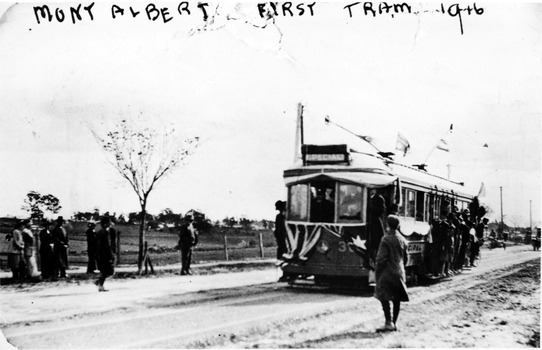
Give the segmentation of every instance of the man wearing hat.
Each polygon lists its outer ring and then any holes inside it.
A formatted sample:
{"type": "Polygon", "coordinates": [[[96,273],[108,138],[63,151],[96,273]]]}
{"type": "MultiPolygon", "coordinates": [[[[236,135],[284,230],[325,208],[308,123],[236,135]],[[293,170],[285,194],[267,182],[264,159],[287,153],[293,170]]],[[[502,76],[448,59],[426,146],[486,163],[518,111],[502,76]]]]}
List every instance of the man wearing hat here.
{"type": "Polygon", "coordinates": [[[184,222],[180,227],[179,240],[178,245],[180,249],[181,253],[181,260],[182,264],[181,271],[181,275],[191,275],[190,267],[191,261],[192,251],[193,247],[197,244],[197,233],[193,225],[193,220],[191,216],[186,216],[184,222]]]}
{"type": "Polygon", "coordinates": [[[41,275],[43,279],[47,279],[53,276],[54,263],[54,243],[51,232],[49,229],[50,225],[49,221],[45,220],[41,223],[43,228],[39,233],[40,243],[40,255],[41,275]]]}
{"type": "Polygon", "coordinates": [[[115,232],[111,227],[111,222],[109,216],[103,216],[100,222],[101,229],[96,235],[96,256],[98,268],[100,271],[100,276],[96,283],[100,292],[108,291],[104,287],[104,285],[106,278],[114,274],[115,257],[116,249],[116,237],[115,232]]]}
{"type": "MultiPolygon", "coordinates": [[[[286,202],[278,200],[275,204],[275,209],[280,213],[276,214],[274,235],[276,240],[277,246],[277,259],[281,261],[283,254],[287,253],[286,236],[285,216],[286,202]]],[[[287,276],[283,275],[279,278],[279,282],[283,282],[287,280],[287,276]]]]}
{"type": "Polygon", "coordinates": [[[62,216],[59,216],[56,221],[55,227],[53,228],[52,235],[53,240],[54,244],[54,269],[53,278],[57,278],[60,275],[61,278],[67,278],[66,270],[68,263],[68,239],[66,231],[63,226],[65,222],[62,216]]]}
{"type": "Polygon", "coordinates": [[[93,222],[89,222],[87,231],[86,229],[87,245],[87,250],[88,260],[87,269],[87,273],[94,273],[97,267],[96,262],[96,233],[95,228],[96,224],[93,222]]]}

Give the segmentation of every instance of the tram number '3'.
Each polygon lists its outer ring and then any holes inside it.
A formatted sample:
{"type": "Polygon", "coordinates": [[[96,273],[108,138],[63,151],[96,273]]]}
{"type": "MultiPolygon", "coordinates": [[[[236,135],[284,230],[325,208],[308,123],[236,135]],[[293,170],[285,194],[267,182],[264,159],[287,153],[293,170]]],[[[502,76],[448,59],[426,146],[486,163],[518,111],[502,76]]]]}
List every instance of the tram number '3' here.
{"type": "Polygon", "coordinates": [[[342,241],[339,241],[338,250],[339,252],[343,253],[347,251],[347,249],[351,252],[353,252],[352,248],[344,241],[340,240],[342,241]]]}

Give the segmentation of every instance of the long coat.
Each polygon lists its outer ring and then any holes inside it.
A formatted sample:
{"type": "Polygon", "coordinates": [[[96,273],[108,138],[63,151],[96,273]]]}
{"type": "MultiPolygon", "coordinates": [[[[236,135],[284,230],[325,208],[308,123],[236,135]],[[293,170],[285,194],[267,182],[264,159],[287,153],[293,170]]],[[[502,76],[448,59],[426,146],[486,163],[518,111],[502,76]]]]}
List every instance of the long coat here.
{"type": "Polygon", "coordinates": [[[68,239],[66,231],[64,227],[58,225],[53,228],[52,233],[54,244],[54,254],[55,254],[58,266],[64,268],[68,268],[68,239]]]}
{"type": "Polygon", "coordinates": [[[105,276],[109,276],[113,275],[114,271],[115,256],[116,250],[116,234],[115,230],[111,228],[107,229],[103,229],[99,230],[96,236],[96,255],[98,267],[101,273],[105,276]]]}
{"type": "Polygon", "coordinates": [[[376,285],[375,290],[375,298],[384,301],[407,301],[409,300],[406,288],[406,282],[405,265],[407,257],[407,248],[408,244],[405,238],[401,236],[397,231],[393,234],[388,234],[382,237],[376,259],[375,278],[376,285]]]}
{"type": "Polygon", "coordinates": [[[40,242],[40,249],[41,267],[42,277],[47,278],[53,275],[53,262],[54,256],[53,247],[54,243],[51,232],[46,228],[42,229],[39,234],[40,242]]]}

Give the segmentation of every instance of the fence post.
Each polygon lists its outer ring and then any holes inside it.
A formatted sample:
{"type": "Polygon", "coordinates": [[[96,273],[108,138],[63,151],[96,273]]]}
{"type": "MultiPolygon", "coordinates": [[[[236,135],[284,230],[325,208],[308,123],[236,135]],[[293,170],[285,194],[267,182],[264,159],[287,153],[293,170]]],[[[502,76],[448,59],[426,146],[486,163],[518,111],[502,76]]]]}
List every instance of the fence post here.
{"type": "Polygon", "coordinates": [[[116,253],[117,257],[116,262],[117,260],[117,265],[120,265],[121,261],[121,257],[120,246],[121,246],[120,242],[121,232],[117,230],[116,245],[116,253]]]}
{"type": "Polygon", "coordinates": [[[259,242],[261,257],[263,260],[264,256],[264,249],[262,233],[260,231],[259,233],[259,242]]]}
{"type": "Polygon", "coordinates": [[[39,248],[40,244],[39,230],[35,230],[37,231],[33,232],[35,238],[34,243],[35,243],[34,248],[34,250],[36,258],[36,262],[38,269],[38,271],[41,271],[41,256],[39,248]]]}
{"type": "Polygon", "coordinates": [[[224,244],[225,258],[227,262],[229,259],[228,254],[227,237],[228,236],[224,235],[224,244]]]}

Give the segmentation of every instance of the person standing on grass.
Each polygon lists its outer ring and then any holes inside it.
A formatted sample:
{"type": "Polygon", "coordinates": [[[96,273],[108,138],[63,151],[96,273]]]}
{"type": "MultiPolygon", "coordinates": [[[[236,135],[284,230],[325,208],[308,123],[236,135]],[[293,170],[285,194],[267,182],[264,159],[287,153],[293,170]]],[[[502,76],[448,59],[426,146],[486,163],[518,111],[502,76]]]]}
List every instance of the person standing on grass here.
{"type": "Polygon", "coordinates": [[[100,272],[100,276],[95,283],[98,287],[98,291],[103,292],[107,291],[104,286],[106,278],[114,274],[114,268],[116,248],[115,245],[116,239],[115,232],[111,227],[111,223],[110,218],[106,216],[101,219],[100,224],[101,228],[96,235],[96,256],[98,268],[100,272]]]}
{"type": "Polygon", "coordinates": [[[6,239],[8,242],[8,265],[12,272],[12,278],[15,283],[22,277],[21,274],[24,274],[24,269],[22,269],[22,259],[24,247],[24,243],[23,239],[22,232],[24,226],[22,221],[17,221],[14,229],[12,233],[7,235],[6,239]]]}
{"type": "Polygon", "coordinates": [[[381,240],[376,259],[375,274],[376,285],[375,290],[375,296],[381,303],[385,318],[385,326],[376,330],[379,332],[397,331],[396,323],[399,315],[401,301],[409,301],[406,285],[406,280],[405,267],[407,260],[407,242],[400,232],[399,218],[394,215],[389,215],[386,220],[389,229],[381,240]],[[393,304],[393,319],[390,312],[390,300],[393,304]]]}
{"type": "Polygon", "coordinates": [[[181,271],[181,275],[191,275],[190,267],[193,247],[196,246],[198,238],[196,229],[195,229],[193,224],[193,220],[191,216],[187,216],[183,223],[180,227],[179,240],[178,245],[181,252],[181,260],[182,264],[181,271]]]}
{"type": "Polygon", "coordinates": [[[23,239],[24,243],[24,260],[26,264],[26,274],[28,278],[32,279],[38,275],[36,259],[35,252],[35,242],[34,235],[31,229],[31,221],[27,219],[24,223],[24,228],[22,232],[23,239]]]}
{"type": "Polygon", "coordinates": [[[54,267],[55,265],[53,276],[55,279],[60,275],[61,278],[67,278],[66,270],[68,266],[68,239],[66,231],[63,226],[65,222],[62,216],[59,216],[56,221],[56,224],[52,231],[52,235],[54,243],[54,267]]]}
{"type": "Polygon", "coordinates": [[[54,253],[53,249],[54,243],[51,232],[49,229],[50,225],[49,221],[45,220],[42,223],[43,229],[39,232],[40,246],[39,250],[40,255],[41,275],[43,279],[47,279],[53,277],[53,265],[54,253]]]}
{"type": "Polygon", "coordinates": [[[88,229],[86,230],[87,246],[88,263],[87,264],[87,273],[94,273],[97,267],[96,260],[96,233],[95,228],[96,224],[93,222],[88,223],[88,229]]]}

